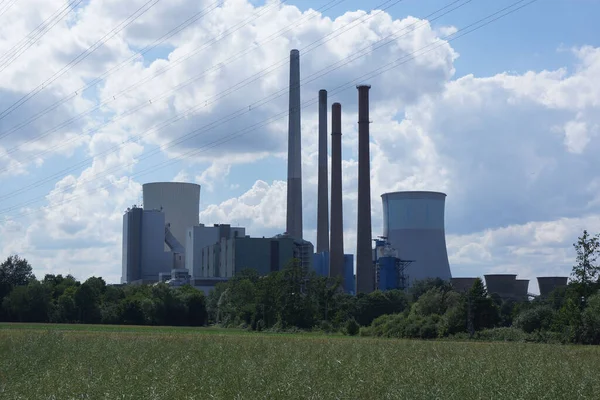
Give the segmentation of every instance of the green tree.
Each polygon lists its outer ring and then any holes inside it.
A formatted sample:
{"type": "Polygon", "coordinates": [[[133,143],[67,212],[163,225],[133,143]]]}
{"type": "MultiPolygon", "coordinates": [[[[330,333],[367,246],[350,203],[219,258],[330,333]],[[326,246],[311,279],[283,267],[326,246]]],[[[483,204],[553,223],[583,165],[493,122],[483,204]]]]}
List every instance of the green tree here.
{"type": "Polygon", "coordinates": [[[499,311],[498,307],[493,300],[489,297],[481,279],[477,278],[467,294],[467,325],[469,333],[472,336],[474,332],[483,329],[492,327],[499,321],[499,311]]]}
{"type": "Polygon", "coordinates": [[[600,235],[592,236],[584,229],[583,235],[579,237],[577,242],[573,244],[577,254],[576,263],[572,270],[573,279],[578,288],[584,307],[588,298],[593,292],[598,282],[598,278],[600,273],[600,268],[596,262],[600,251],[600,235]]]}
{"type": "Polygon", "coordinates": [[[35,279],[31,266],[27,260],[16,255],[10,255],[0,266],[0,302],[15,286],[25,286],[31,281],[35,279]]]}
{"type": "Polygon", "coordinates": [[[101,321],[100,306],[100,297],[91,285],[84,283],[75,290],[74,297],[74,301],[77,308],[78,317],[78,321],[82,323],[97,323],[101,321]]]}

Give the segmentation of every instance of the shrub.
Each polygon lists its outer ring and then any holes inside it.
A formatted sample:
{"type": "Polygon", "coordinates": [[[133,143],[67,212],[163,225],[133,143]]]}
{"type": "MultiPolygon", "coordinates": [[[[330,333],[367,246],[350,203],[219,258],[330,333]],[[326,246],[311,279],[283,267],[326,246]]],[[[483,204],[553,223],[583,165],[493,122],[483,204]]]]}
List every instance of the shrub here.
{"type": "Polygon", "coordinates": [[[370,327],[360,327],[359,334],[359,336],[364,337],[370,337],[374,336],[373,333],[372,328],[370,327]]]}
{"type": "Polygon", "coordinates": [[[478,332],[476,336],[477,340],[492,341],[522,342],[531,341],[530,335],[520,329],[512,327],[502,327],[500,328],[486,329],[478,332]]]}
{"type": "Polygon", "coordinates": [[[336,330],[332,323],[328,321],[324,320],[321,320],[313,329],[313,331],[328,333],[332,333],[336,331],[336,330]]]}
{"type": "Polygon", "coordinates": [[[346,334],[351,336],[355,336],[359,333],[360,329],[360,327],[358,323],[352,318],[346,322],[345,331],[346,329],[346,334]]]}
{"type": "Polygon", "coordinates": [[[535,331],[548,330],[552,324],[555,312],[551,307],[545,305],[528,309],[520,313],[514,320],[514,326],[521,329],[527,333],[531,333],[535,331]]]}

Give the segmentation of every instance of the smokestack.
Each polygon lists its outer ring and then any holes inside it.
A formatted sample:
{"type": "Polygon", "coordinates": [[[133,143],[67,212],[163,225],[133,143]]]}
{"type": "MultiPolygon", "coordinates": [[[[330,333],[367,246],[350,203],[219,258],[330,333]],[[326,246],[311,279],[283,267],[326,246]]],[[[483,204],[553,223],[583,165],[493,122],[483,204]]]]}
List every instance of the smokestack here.
{"type": "Polygon", "coordinates": [[[342,277],[342,287],[344,287],[344,257],[343,234],[343,213],[342,190],[342,181],[341,132],[341,103],[334,103],[332,107],[332,162],[331,185],[331,238],[330,261],[330,271],[329,276],[333,278],[338,277],[342,277]]]}
{"type": "Polygon", "coordinates": [[[301,125],[300,102],[300,77],[299,50],[293,49],[290,53],[290,78],[289,101],[288,145],[288,165],[287,188],[287,219],[286,230],[289,235],[297,239],[302,239],[303,235],[302,214],[302,192],[301,169],[301,125]]]}
{"type": "Polygon", "coordinates": [[[356,250],[357,270],[357,293],[369,293],[373,291],[374,285],[374,276],[372,255],[371,210],[370,181],[369,127],[369,93],[370,85],[358,85],[358,127],[358,203],[357,210],[358,214],[357,227],[357,246],[356,250]]]}
{"type": "Polygon", "coordinates": [[[319,120],[318,143],[318,199],[317,222],[317,253],[329,251],[329,225],[328,202],[328,170],[327,165],[328,161],[327,152],[327,90],[319,90],[319,120]]]}

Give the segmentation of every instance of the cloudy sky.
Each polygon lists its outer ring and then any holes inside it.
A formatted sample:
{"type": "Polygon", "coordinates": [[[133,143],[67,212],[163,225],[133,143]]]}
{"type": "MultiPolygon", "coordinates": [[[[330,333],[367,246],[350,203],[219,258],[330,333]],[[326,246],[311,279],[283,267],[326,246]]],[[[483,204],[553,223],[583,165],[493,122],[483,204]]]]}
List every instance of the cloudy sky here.
{"type": "Polygon", "coordinates": [[[98,274],[110,282],[120,281],[122,211],[141,200],[141,184],[154,181],[188,181],[202,184],[200,218],[202,223],[229,223],[245,226],[252,236],[271,235],[285,230],[286,120],[289,50],[300,49],[302,84],[302,140],[305,237],[314,242],[316,221],[317,93],[322,88],[329,90],[329,100],[343,103],[344,210],[346,250],[355,250],[357,167],[356,83],[371,83],[371,128],[373,236],[382,234],[381,193],[398,190],[430,190],[447,192],[446,233],[453,276],[479,276],[491,272],[511,272],[532,280],[529,290],[537,292],[536,275],[569,274],[574,258],[572,244],[583,229],[600,232],[600,182],[597,157],[600,149],[600,31],[594,16],[600,15],[599,0],[484,1],[350,0],[70,0],[0,0],[0,258],[16,253],[29,259],[40,279],[46,273],[70,273],[81,279],[98,274]]]}

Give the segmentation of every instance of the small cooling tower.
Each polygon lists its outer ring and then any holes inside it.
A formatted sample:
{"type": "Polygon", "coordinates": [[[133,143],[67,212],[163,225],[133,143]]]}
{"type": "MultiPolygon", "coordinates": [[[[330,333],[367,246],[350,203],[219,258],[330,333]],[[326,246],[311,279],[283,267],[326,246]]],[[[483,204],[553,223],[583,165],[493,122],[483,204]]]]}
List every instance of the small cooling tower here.
{"type": "Polygon", "coordinates": [[[387,193],[382,195],[384,224],[384,235],[388,241],[398,252],[398,257],[403,260],[414,261],[406,270],[409,286],[416,281],[428,278],[440,278],[444,280],[450,280],[451,276],[447,253],[445,238],[444,213],[446,194],[437,192],[413,191],[387,193]]]}
{"type": "Polygon", "coordinates": [[[551,292],[560,287],[567,287],[568,277],[537,277],[540,294],[543,297],[547,297],[551,292]]]}
{"type": "Polygon", "coordinates": [[[529,280],[523,279],[516,279],[515,282],[514,290],[514,294],[513,298],[517,301],[527,301],[528,299],[529,280]]]}
{"type": "Polygon", "coordinates": [[[467,292],[471,289],[477,278],[471,277],[454,277],[452,278],[451,279],[451,284],[455,291],[460,292],[467,292]]]}
{"type": "Polygon", "coordinates": [[[503,300],[515,297],[514,296],[516,283],[516,274],[487,274],[489,275],[484,275],[485,279],[486,286],[488,294],[496,294],[503,300]]]}

